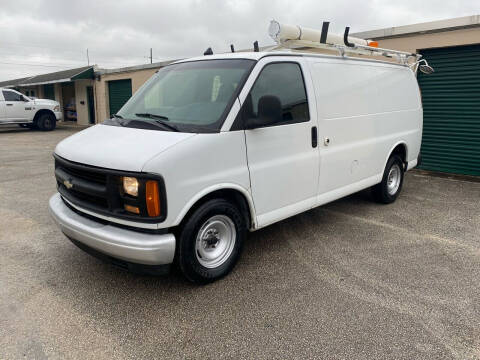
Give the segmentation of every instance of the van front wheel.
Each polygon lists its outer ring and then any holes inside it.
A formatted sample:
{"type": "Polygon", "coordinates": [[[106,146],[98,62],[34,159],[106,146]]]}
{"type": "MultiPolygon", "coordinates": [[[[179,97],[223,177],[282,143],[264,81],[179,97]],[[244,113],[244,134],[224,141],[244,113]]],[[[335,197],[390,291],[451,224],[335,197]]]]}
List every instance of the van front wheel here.
{"type": "Polygon", "coordinates": [[[376,185],[372,189],[375,200],[381,203],[388,204],[394,202],[399,195],[403,184],[404,174],[404,165],[400,156],[396,155],[392,155],[388,161],[383,175],[382,182],[376,185]]]}
{"type": "Polygon", "coordinates": [[[244,217],[235,205],[223,199],[214,199],[206,202],[193,212],[182,228],[178,241],[178,262],[183,273],[190,281],[198,283],[208,283],[216,280],[226,275],[232,270],[240,256],[246,234],[246,225],[244,217]]]}

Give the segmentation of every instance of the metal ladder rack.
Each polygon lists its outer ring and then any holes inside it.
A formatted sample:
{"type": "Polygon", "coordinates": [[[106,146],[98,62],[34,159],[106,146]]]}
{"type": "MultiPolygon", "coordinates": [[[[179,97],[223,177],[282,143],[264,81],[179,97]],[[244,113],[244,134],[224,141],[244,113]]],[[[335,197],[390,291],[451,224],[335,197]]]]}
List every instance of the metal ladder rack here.
{"type": "Polygon", "coordinates": [[[288,49],[293,51],[319,53],[319,50],[327,50],[339,52],[339,55],[343,57],[347,55],[361,55],[383,57],[396,59],[400,63],[406,65],[411,65],[419,61],[422,56],[419,54],[375,47],[359,45],[350,46],[333,44],[317,43],[311,41],[299,40],[283,40],[278,43],[278,45],[273,46],[265,50],[270,51],[275,51],[288,49]]]}
{"type": "Polygon", "coordinates": [[[343,57],[347,55],[354,55],[380,57],[384,57],[396,60],[398,63],[414,67],[412,66],[420,60],[421,55],[408,52],[389,49],[379,48],[377,42],[353,37],[349,37],[350,27],[346,27],[343,36],[329,33],[329,22],[324,21],[321,30],[311,29],[296,25],[282,24],[275,20],[271,20],[269,28],[269,36],[278,44],[268,49],[270,51],[289,49],[293,51],[312,52],[321,52],[321,50],[327,50],[337,52],[343,57]]]}

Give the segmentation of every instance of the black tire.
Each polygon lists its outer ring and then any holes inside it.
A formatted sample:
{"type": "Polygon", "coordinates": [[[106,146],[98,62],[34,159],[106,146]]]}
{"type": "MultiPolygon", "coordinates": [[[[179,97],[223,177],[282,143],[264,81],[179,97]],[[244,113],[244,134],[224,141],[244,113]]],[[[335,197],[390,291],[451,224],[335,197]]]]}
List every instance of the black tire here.
{"type": "MultiPolygon", "coordinates": [[[[226,275],[232,270],[239,258],[241,253],[246,235],[247,229],[244,217],[237,207],[228,201],[221,199],[214,199],[206,202],[196,209],[186,221],[182,227],[177,242],[177,259],[179,267],[187,279],[195,283],[204,284],[212,282],[226,275]],[[224,262],[215,267],[207,267],[202,265],[200,251],[197,250],[197,238],[201,229],[202,232],[214,223],[210,219],[219,217],[224,219],[229,218],[235,229],[235,239],[231,247],[230,254],[224,257],[224,262]]],[[[230,243],[226,240],[222,245],[230,243]]],[[[213,246],[216,244],[212,244],[208,246],[213,246]]]]}
{"type": "Polygon", "coordinates": [[[49,113],[44,113],[39,116],[36,123],[39,129],[43,131],[51,131],[55,129],[56,125],[56,119],[54,115],[49,113]]]}
{"type": "Polygon", "coordinates": [[[372,192],[374,197],[376,201],[384,204],[388,204],[392,203],[396,200],[400,193],[402,188],[404,177],[404,164],[400,156],[394,154],[388,159],[381,183],[378,184],[372,187],[372,192]],[[398,169],[399,173],[399,180],[398,187],[394,186],[389,188],[389,183],[392,184],[392,182],[389,182],[389,176],[393,168],[398,169]],[[392,188],[397,188],[394,192],[392,188]]]}

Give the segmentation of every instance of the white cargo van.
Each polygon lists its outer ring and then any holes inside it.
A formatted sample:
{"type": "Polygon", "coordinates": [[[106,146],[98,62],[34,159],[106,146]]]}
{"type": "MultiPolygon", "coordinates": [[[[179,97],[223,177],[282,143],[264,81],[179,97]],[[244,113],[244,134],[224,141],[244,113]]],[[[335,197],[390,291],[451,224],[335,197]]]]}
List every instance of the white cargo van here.
{"type": "Polygon", "coordinates": [[[54,154],[58,192],[50,200],[50,211],[64,234],[82,249],[131,270],[157,273],[176,260],[187,279],[204,284],[230,272],[239,257],[247,233],[372,186],[374,196],[380,203],[391,203],[400,195],[405,171],[416,166],[422,137],[422,105],[415,74],[408,65],[371,60],[287,51],[271,51],[212,55],[181,61],[162,68],[135,94],[113,118],[76,134],[59,143],[54,154]]]}

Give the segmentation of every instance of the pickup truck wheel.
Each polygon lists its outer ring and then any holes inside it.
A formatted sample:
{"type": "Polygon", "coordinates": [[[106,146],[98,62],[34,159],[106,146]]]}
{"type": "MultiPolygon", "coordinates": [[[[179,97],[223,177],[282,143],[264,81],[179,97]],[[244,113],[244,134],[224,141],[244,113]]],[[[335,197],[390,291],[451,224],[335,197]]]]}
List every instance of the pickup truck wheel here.
{"type": "Polygon", "coordinates": [[[391,203],[395,201],[399,195],[403,184],[404,174],[404,165],[399,155],[394,155],[389,158],[383,175],[382,182],[374,186],[372,190],[374,197],[378,202],[382,203],[387,204],[391,203]]]}
{"type": "Polygon", "coordinates": [[[51,131],[55,129],[56,125],[56,119],[54,115],[46,113],[41,115],[40,116],[37,121],[37,124],[40,130],[45,131],[51,131]]]}
{"type": "Polygon", "coordinates": [[[228,274],[234,267],[240,256],[246,234],[246,225],[244,217],[236,206],[224,199],[214,199],[208,201],[195,210],[182,227],[178,241],[178,262],[181,270],[190,281],[203,284],[214,281],[228,274]]]}

